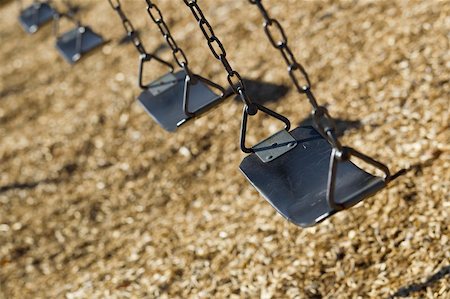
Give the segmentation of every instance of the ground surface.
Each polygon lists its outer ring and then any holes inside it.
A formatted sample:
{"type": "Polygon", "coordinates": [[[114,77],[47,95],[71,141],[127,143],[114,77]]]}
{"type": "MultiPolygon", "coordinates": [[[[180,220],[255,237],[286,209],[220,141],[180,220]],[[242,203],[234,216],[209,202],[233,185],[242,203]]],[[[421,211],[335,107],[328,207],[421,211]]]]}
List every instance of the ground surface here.
{"type": "MultiPolygon", "coordinates": [[[[389,164],[392,169],[411,168],[408,173],[393,183],[390,188],[313,228],[301,229],[287,222],[250,186],[237,167],[244,156],[238,149],[241,104],[234,99],[174,134],[166,133],[155,124],[135,101],[140,89],[136,85],[138,57],[133,46],[117,44],[123,33],[119,20],[105,1],[79,1],[84,22],[112,41],[72,68],[57,55],[49,26],[32,36],[23,33],[17,21],[18,9],[14,2],[0,6],[0,298],[124,298],[128,297],[169,298],[285,298],[411,297],[450,298],[449,187],[450,1],[265,1],[271,12],[285,27],[293,50],[309,72],[319,101],[327,105],[345,131],[343,141],[389,164]]],[[[305,98],[293,90],[280,55],[268,44],[260,26],[262,20],[256,9],[245,1],[199,0],[227,51],[230,61],[250,82],[253,98],[288,116],[296,125],[308,117],[310,109],[305,98]]],[[[185,49],[194,70],[225,85],[226,77],[219,63],[214,60],[189,12],[181,1],[159,1],[178,44],[185,49]]],[[[161,49],[161,55],[170,58],[154,25],[149,22],[144,1],[127,1],[122,5],[141,32],[148,50],[161,49]]],[[[248,143],[254,143],[278,128],[269,120],[256,118],[248,143]]],[[[161,75],[166,70],[154,64],[148,77],[161,75]]]]}

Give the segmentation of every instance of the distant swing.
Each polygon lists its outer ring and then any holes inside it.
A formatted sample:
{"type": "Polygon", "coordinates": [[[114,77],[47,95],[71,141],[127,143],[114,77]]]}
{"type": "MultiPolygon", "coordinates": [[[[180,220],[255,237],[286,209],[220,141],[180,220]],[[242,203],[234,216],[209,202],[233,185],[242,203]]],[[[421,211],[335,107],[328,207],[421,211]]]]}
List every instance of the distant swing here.
{"type": "Polygon", "coordinates": [[[71,64],[78,62],[85,54],[95,49],[104,43],[102,36],[95,32],[88,26],[82,25],[80,20],[76,18],[74,12],[69,10],[68,12],[54,14],[53,32],[56,37],[56,48],[64,59],[71,64]],[[75,25],[75,27],[65,32],[60,35],[59,32],[60,22],[63,18],[66,19],[75,25]]]}
{"type": "MultiPolygon", "coordinates": [[[[49,1],[40,1],[34,0],[31,5],[24,8],[21,6],[20,10],[19,21],[23,28],[27,33],[32,34],[36,32],[44,25],[50,22],[57,13],[56,9],[51,5],[49,1]]],[[[21,4],[21,0],[19,3],[21,4]]]]}
{"type": "Polygon", "coordinates": [[[138,99],[144,108],[157,123],[166,130],[172,132],[182,125],[192,119],[202,115],[222,102],[227,96],[224,88],[217,84],[197,74],[192,73],[188,65],[188,61],[184,51],[177,44],[173,38],[160,10],[152,1],[146,1],[147,5],[147,11],[152,21],[156,24],[170,49],[172,50],[173,58],[181,70],[174,73],[174,69],[172,65],[158,57],[145,51],[141,41],[137,35],[133,26],[124,13],[119,0],[115,1],[108,0],[112,7],[118,14],[122,21],[124,27],[140,54],[139,81],[139,85],[143,90],[138,99]],[[148,84],[143,82],[144,65],[153,59],[165,65],[170,69],[168,73],[148,84]],[[217,93],[211,90],[211,88],[215,89],[217,93]]]}

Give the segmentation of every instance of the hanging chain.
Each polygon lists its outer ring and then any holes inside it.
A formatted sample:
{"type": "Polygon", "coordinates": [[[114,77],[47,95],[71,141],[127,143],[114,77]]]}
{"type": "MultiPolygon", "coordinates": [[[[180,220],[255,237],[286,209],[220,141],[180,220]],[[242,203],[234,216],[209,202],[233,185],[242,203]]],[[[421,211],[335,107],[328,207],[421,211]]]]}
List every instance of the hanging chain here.
{"type": "Polygon", "coordinates": [[[253,148],[247,148],[245,142],[247,131],[247,122],[248,116],[253,116],[259,111],[260,111],[279,120],[285,124],[285,130],[289,131],[291,125],[289,120],[285,117],[260,104],[252,102],[247,93],[244,82],[241,76],[237,71],[233,69],[227,58],[227,53],[220,39],[216,36],[212,27],[204,15],[196,0],[183,0],[185,4],[189,7],[201,30],[214,57],[222,63],[227,73],[227,80],[234,93],[239,96],[244,103],[244,109],[242,117],[240,143],[240,147],[243,152],[248,153],[254,152],[253,148]]]}
{"type": "Polygon", "coordinates": [[[336,130],[336,126],[326,107],[319,105],[316,100],[311,88],[311,83],[308,75],[305,69],[297,60],[289,46],[287,36],[279,21],[271,17],[263,5],[261,0],[247,0],[252,4],[257,6],[264,19],[264,31],[272,46],[279,50],[288,67],[288,73],[298,92],[306,95],[313,108],[313,119],[317,127],[335,149],[339,152],[342,150],[342,146],[334,133],[336,130]],[[278,35],[278,39],[274,37],[278,35]],[[302,80],[303,84],[300,83],[302,80]]]}
{"type": "Polygon", "coordinates": [[[131,40],[133,44],[141,55],[147,55],[147,53],[140,38],[131,22],[127,17],[123,10],[122,11],[120,0],[108,0],[112,8],[116,11],[120,18],[123,26],[126,31],[127,35],[131,40]]]}
{"type": "MultiPolygon", "coordinates": [[[[53,26],[52,31],[54,36],[58,37],[59,35],[60,19],[65,18],[75,24],[77,28],[81,28],[82,27],[80,18],[76,15],[77,11],[76,10],[70,1],[66,0],[68,1],[62,1],[64,6],[65,6],[65,11],[60,11],[57,9],[55,9],[56,13],[53,16],[53,26]]],[[[79,45],[79,43],[77,47],[81,47],[79,45]]]]}
{"type": "Polygon", "coordinates": [[[237,71],[233,69],[228,60],[226,51],[220,39],[216,36],[212,27],[204,15],[196,0],[183,0],[185,4],[189,7],[192,13],[197,21],[200,28],[214,57],[222,63],[227,73],[227,79],[233,91],[236,95],[240,96],[248,108],[250,116],[256,114],[257,109],[248,96],[246,90],[245,85],[241,76],[237,71]]]}
{"type": "Polygon", "coordinates": [[[168,27],[158,6],[150,0],[146,0],[147,5],[147,11],[149,15],[152,20],[158,27],[161,33],[165,39],[168,46],[171,48],[173,56],[177,64],[181,67],[185,69],[188,65],[188,61],[186,56],[183,50],[179,48],[176,42],[172,36],[170,31],[168,27]]]}

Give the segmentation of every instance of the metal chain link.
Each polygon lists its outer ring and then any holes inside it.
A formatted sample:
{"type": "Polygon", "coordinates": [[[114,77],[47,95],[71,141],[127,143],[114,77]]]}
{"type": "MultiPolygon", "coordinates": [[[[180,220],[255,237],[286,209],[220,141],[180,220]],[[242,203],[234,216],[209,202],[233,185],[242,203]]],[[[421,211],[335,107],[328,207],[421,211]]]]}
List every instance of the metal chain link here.
{"type": "Polygon", "coordinates": [[[227,58],[227,54],[225,49],[220,39],[216,36],[212,27],[208,21],[205,17],[201,9],[198,5],[196,0],[183,0],[185,4],[189,7],[192,13],[197,21],[200,28],[214,57],[222,63],[227,73],[227,79],[230,86],[235,94],[241,97],[245,104],[248,106],[252,113],[256,113],[256,109],[247,95],[245,85],[241,76],[237,71],[233,69],[227,58]]]}
{"type": "Polygon", "coordinates": [[[264,19],[264,31],[272,46],[279,50],[288,67],[288,73],[298,92],[306,95],[313,108],[313,119],[317,127],[335,149],[340,152],[343,148],[335,135],[336,127],[335,123],[325,106],[320,106],[315,98],[311,89],[311,83],[308,75],[305,69],[297,60],[289,46],[287,36],[282,26],[279,21],[271,17],[262,3],[262,0],[247,0],[252,4],[257,6],[264,19]],[[304,80],[302,85],[299,80],[304,80]],[[275,36],[279,36],[278,40],[275,36]]]}
{"type": "Polygon", "coordinates": [[[108,1],[112,8],[116,11],[120,18],[122,22],[122,24],[127,34],[127,35],[131,40],[133,44],[141,55],[147,55],[147,53],[140,38],[131,22],[127,17],[123,10],[122,11],[120,0],[108,0],[108,1]]]}
{"type": "Polygon", "coordinates": [[[384,173],[384,182],[389,182],[392,178],[388,167],[382,163],[352,148],[342,146],[335,134],[336,130],[336,126],[334,120],[325,107],[318,104],[311,90],[311,84],[307,73],[303,67],[296,59],[288,45],[288,40],[283,28],[277,20],[271,17],[263,5],[261,0],[247,0],[252,4],[257,6],[264,19],[264,30],[272,46],[280,51],[288,66],[288,71],[291,78],[299,93],[305,93],[308,99],[313,108],[313,120],[320,133],[325,137],[332,147],[332,152],[330,158],[330,164],[328,173],[326,197],[328,205],[336,211],[346,208],[335,201],[335,194],[337,174],[337,162],[349,160],[352,156],[356,157],[380,170],[384,173]],[[277,31],[281,39],[275,40],[272,28],[277,31]],[[299,84],[298,75],[304,80],[305,84],[299,84]]]}
{"type": "Polygon", "coordinates": [[[185,69],[188,65],[188,60],[183,50],[179,48],[170,31],[165,21],[161,11],[157,5],[150,0],[145,0],[147,4],[147,11],[149,15],[152,20],[158,27],[161,33],[165,39],[168,46],[171,48],[173,56],[177,64],[181,67],[185,69]]]}
{"type": "Polygon", "coordinates": [[[138,84],[141,88],[145,89],[149,86],[143,82],[144,70],[144,64],[149,61],[154,60],[168,67],[172,73],[174,67],[168,62],[164,60],[153,54],[147,52],[144,47],[139,35],[135,29],[133,25],[126,15],[122,10],[120,0],[108,0],[111,6],[117,13],[122,21],[123,26],[127,34],[140,54],[140,59],[138,79],[138,84]]]}
{"type": "Polygon", "coordinates": [[[192,13],[197,21],[200,28],[214,57],[221,62],[227,73],[227,79],[230,86],[234,93],[241,98],[244,103],[244,109],[242,117],[241,129],[240,146],[241,150],[246,153],[254,152],[253,148],[246,147],[245,142],[247,131],[247,122],[248,116],[254,116],[259,110],[266,114],[279,120],[285,124],[285,130],[289,131],[290,127],[290,121],[285,117],[260,104],[253,103],[247,93],[244,82],[239,72],[233,69],[227,58],[227,53],[220,39],[216,36],[212,27],[204,15],[196,0],[183,0],[185,4],[189,7],[192,13]]]}
{"type": "MultiPolygon", "coordinates": [[[[53,25],[52,32],[55,37],[59,37],[60,22],[62,18],[64,18],[73,23],[78,28],[82,27],[82,25],[80,17],[76,15],[77,11],[70,1],[66,0],[68,1],[62,1],[63,5],[65,6],[65,10],[63,11],[59,10],[55,8],[56,14],[53,15],[53,25]]],[[[80,42],[81,41],[77,41],[77,48],[81,47],[80,42]]],[[[75,55],[79,56],[79,53],[75,55]]]]}

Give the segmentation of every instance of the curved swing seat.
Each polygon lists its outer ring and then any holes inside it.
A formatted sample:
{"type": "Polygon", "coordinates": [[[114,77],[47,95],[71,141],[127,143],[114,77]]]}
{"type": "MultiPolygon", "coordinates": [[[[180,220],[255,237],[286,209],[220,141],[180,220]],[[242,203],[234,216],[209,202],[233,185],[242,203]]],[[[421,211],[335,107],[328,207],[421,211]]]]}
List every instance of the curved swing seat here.
{"type": "Polygon", "coordinates": [[[32,34],[38,31],[41,26],[44,25],[52,20],[54,15],[57,14],[56,10],[52,7],[46,2],[36,2],[21,11],[19,18],[19,20],[23,28],[27,33],[32,34]]]}
{"type": "Polygon", "coordinates": [[[56,47],[65,60],[71,64],[76,63],[82,56],[84,54],[96,48],[104,43],[103,38],[98,34],[93,31],[90,27],[86,26],[78,26],[71,30],[64,33],[58,37],[56,43],[56,47]]]}
{"type": "MultiPolygon", "coordinates": [[[[311,126],[297,127],[289,133],[283,129],[281,137],[272,136],[252,148],[256,151],[245,158],[240,165],[240,169],[250,182],[280,214],[295,224],[304,227],[315,225],[338,211],[330,207],[327,201],[327,183],[332,149],[328,142],[311,126]],[[291,143],[292,137],[294,148],[286,150],[286,143],[291,143]]],[[[369,197],[385,187],[386,183],[383,178],[371,175],[358,167],[350,161],[343,161],[338,163],[336,175],[334,198],[336,204],[344,208],[348,208],[369,197]]]]}
{"type": "Polygon", "coordinates": [[[202,80],[198,80],[194,83],[189,84],[188,106],[189,110],[194,112],[190,115],[186,114],[184,108],[184,101],[185,81],[187,74],[183,69],[175,73],[170,72],[149,84],[146,88],[140,95],[138,99],[144,108],[155,121],[167,131],[174,132],[180,126],[184,124],[188,121],[220,104],[226,98],[221,94],[215,94],[202,80]]]}

